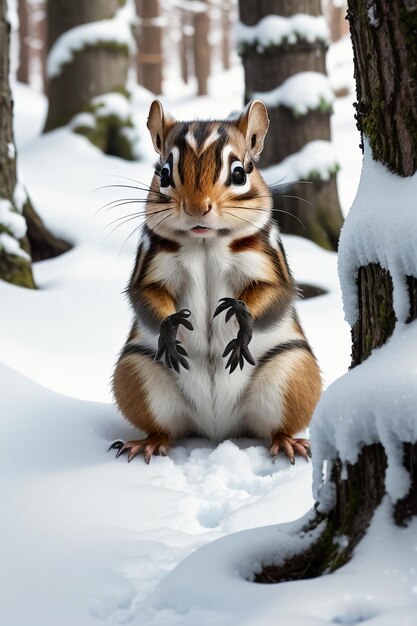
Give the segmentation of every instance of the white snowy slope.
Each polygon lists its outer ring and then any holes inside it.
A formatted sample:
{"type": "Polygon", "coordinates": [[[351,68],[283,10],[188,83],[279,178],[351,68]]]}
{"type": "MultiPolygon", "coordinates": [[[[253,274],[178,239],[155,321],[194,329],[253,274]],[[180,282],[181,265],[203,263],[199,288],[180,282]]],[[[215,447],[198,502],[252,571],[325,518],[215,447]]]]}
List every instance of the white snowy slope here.
{"type": "MultiPolygon", "coordinates": [[[[188,596],[199,616],[193,623],[191,609],[186,617],[169,603],[168,596],[158,590],[157,613],[153,613],[154,601],[142,604],[166,574],[200,546],[236,531],[298,519],[312,506],[312,467],[300,459],[293,468],[284,458],[273,464],[262,441],[227,441],[215,447],[205,440],[178,441],[168,458],[155,458],[148,467],[139,458],[130,464],[106,450],[114,439],[138,436],[112,408],[109,383],[114,362],[128,332],[131,316],[123,291],[132,268],[136,245],[136,218],[107,235],[138,207],[103,206],[115,199],[144,197],[142,191],[117,187],[92,191],[101,186],[150,182],[155,158],[145,126],[151,96],[141,89],[134,92],[135,119],[141,131],[142,162],[129,163],[103,155],[85,139],[65,128],[38,138],[45,112],[45,100],[27,88],[16,86],[17,136],[20,176],[48,226],[75,245],[65,256],[34,265],[38,291],[28,291],[0,282],[0,351],[0,461],[2,465],[0,533],[2,540],[0,622],[11,626],[87,626],[103,623],[138,623],[142,614],[145,624],[161,623],[234,624],[249,618],[253,611],[268,611],[273,589],[262,591],[264,605],[226,603],[227,587],[215,607],[207,606],[200,595],[188,596]]],[[[335,255],[297,237],[284,237],[288,256],[297,280],[323,286],[330,293],[298,304],[301,318],[319,360],[327,385],[346,371],[349,361],[349,332],[343,317],[335,255]]],[[[222,117],[239,108],[243,89],[239,67],[211,81],[212,97],[191,98],[184,86],[163,99],[165,107],[180,119],[222,117]]],[[[192,577],[196,580],[217,564],[223,570],[217,581],[228,585],[229,565],[205,552],[192,577]]],[[[345,151],[351,129],[345,117],[336,118],[338,144],[345,151]]],[[[356,180],[360,153],[345,158],[350,168],[345,180],[356,180]]],[[[233,588],[252,599],[252,585],[239,578],[233,588]]],[[[296,624],[291,606],[285,623],[296,624]]],[[[243,553],[253,536],[244,537],[243,553]]],[[[311,624],[322,623],[312,616],[311,624]]]]}

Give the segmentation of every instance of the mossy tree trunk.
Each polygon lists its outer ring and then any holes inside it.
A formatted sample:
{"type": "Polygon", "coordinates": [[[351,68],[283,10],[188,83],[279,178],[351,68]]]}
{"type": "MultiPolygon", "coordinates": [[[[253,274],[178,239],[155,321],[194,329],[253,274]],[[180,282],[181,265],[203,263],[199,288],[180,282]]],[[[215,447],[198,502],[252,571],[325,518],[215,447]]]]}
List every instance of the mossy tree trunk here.
{"type": "MultiPolygon", "coordinates": [[[[277,219],[283,232],[307,237],[327,249],[336,250],[343,219],[338,198],[335,167],[323,177],[313,170],[307,177],[313,184],[287,186],[284,194],[300,196],[310,204],[276,195],[275,206],[296,216],[304,225],[289,215],[280,212],[277,219]]],[[[284,41],[279,45],[272,45],[261,49],[256,45],[243,45],[240,50],[245,72],[246,101],[250,100],[255,92],[267,93],[280,86],[288,79],[301,72],[311,71],[326,74],[325,56],[327,43],[322,38],[310,42],[298,36],[295,42],[284,41]]],[[[261,168],[279,164],[287,157],[298,152],[309,142],[317,140],[330,141],[330,125],[331,103],[322,102],[316,110],[310,110],[302,116],[283,105],[268,107],[271,123],[260,162],[261,168]]],[[[321,0],[264,0],[257,2],[250,0],[239,0],[240,18],[244,25],[253,26],[268,15],[276,15],[286,18],[302,13],[316,18],[321,16],[321,0]]]]}
{"type": "MultiPolygon", "coordinates": [[[[348,14],[354,51],[355,73],[357,85],[357,118],[359,129],[366,137],[371,146],[373,157],[399,176],[410,176],[416,173],[417,101],[414,93],[417,77],[415,34],[417,27],[417,4],[408,0],[375,0],[371,19],[364,2],[360,0],[348,0],[348,14]]],[[[299,578],[310,578],[336,569],[349,559],[356,545],[364,535],[376,509],[385,493],[385,472],[387,460],[382,443],[363,448],[357,463],[347,466],[347,477],[340,459],[334,464],[331,479],[334,488],[336,505],[327,516],[318,514],[311,527],[326,519],[325,530],[316,544],[305,553],[299,554],[279,567],[267,567],[257,578],[258,582],[274,582],[299,578]],[[348,540],[341,550],[333,539],[343,534],[348,540]]],[[[352,330],[352,367],[358,365],[370,356],[372,350],[383,345],[392,334],[396,321],[393,306],[393,284],[389,272],[376,263],[359,268],[357,280],[359,316],[352,330]]],[[[411,487],[407,495],[393,506],[393,520],[398,524],[405,524],[411,516],[417,515],[417,444],[404,443],[403,462],[411,477],[411,487]]],[[[417,278],[412,276],[403,276],[408,285],[409,301],[408,324],[417,318],[417,278]]]]}
{"type": "Polygon", "coordinates": [[[0,279],[16,285],[31,288],[35,287],[32,271],[32,260],[39,260],[55,256],[71,248],[68,244],[54,237],[46,228],[34,210],[29,198],[22,188],[17,183],[16,152],[13,131],[13,101],[9,83],[10,61],[9,57],[10,35],[10,25],[7,18],[7,0],[0,0],[0,207],[0,279]]]}
{"type": "MultiPolygon", "coordinates": [[[[130,118],[123,121],[117,113],[100,114],[99,107],[93,103],[93,99],[113,92],[128,97],[126,87],[130,56],[130,46],[119,39],[109,40],[107,34],[105,39],[93,42],[88,38],[83,47],[72,52],[71,58],[57,69],[49,65],[48,74],[48,85],[49,107],[45,128],[45,132],[67,124],[78,114],[84,112],[93,114],[88,123],[84,120],[73,129],[86,136],[105,153],[129,159],[135,158],[125,130],[133,127],[130,118]]],[[[61,36],[77,27],[114,18],[118,10],[125,5],[127,0],[74,0],[47,0],[48,24],[47,38],[49,55],[62,43],[61,36]]]]}

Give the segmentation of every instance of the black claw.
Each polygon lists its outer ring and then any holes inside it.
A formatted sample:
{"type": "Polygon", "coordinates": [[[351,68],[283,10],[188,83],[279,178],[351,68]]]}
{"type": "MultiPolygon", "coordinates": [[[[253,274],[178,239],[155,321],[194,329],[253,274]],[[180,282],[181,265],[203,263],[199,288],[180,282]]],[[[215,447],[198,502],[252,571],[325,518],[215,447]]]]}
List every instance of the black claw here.
{"type": "Polygon", "coordinates": [[[123,447],[119,449],[116,455],[116,458],[119,458],[120,455],[126,453],[128,450],[128,448],[123,448],[123,447]]]}
{"type": "Polygon", "coordinates": [[[111,449],[118,449],[118,450],[123,447],[124,443],[122,440],[117,440],[111,444],[108,449],[108,453],[111,449]]]}
{"type": "Polygon", "coordinates": [[[239,330],[236,338],[232,339],[227,345],[222,355],[224,358],[229,356],[225,369],[230,368],[229,373],[231,373],[239,366],[242,371],[245,360],[252,365],[256,364],[249,350],[248,346],[252,338],[252,330],[253,320],[245,302],[228,297],[220,298],[214,317],[226,310],[225,320],[226,324],[234,314],[239,325],[239,330]]]}
{"type": "Polygon", "coordinates": [[[185,358],[187,353],[180,341],[176,340],[176,336],[178,331],[178,327],[182,325],[189,330],[193,331],[193,327],[187,318],[191,315],[191,311],[187,309],[183,309],[169,316],[161,323],[158,345],[158,350],[155,359],[156,361],[163,360],[168,368],[173,368],[178,374],[180,370],[180,365],[189,370],[188,363],[185,358]]]}

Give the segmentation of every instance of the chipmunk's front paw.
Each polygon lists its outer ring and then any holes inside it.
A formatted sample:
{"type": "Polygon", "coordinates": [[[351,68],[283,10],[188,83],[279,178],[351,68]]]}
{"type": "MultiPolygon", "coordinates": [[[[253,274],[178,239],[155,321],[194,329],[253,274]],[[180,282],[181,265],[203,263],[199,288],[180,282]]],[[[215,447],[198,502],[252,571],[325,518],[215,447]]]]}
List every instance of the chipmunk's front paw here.
{"type": "Polygon", "coordinates": [[[188,318],[192,313],[187,309],[183,309],[178,312],[169,316],[161,323],[158,344],[158,350],[155,357],[155,361],[164,360],[167,367],[172,368],[179,372],[181,366],[188,370],[189,368],[187,358],[187,353],[180,341],[176,340],[178,329],[181,324],[187,329],[192,331],[193,327],[188,318]]]}
{"type": "Polygon", "coordinates": [[[245,360],[252,365],[256,365],[254,359],[250,352],[248,347],[252,337],[252,332],[253,320],[245,302],[231,298],[222,298],[214,314],[215,317],[225,310],[229,309],[226,314],[225,319],[227,323],[234,314],[239,325],[237,337],[231,340],[226,347],[223,353],[223,357],[230,355],[226,364],[226,369],[230,367],[229,373],[231,374],[239,365],[242,371],[245,360]]]}

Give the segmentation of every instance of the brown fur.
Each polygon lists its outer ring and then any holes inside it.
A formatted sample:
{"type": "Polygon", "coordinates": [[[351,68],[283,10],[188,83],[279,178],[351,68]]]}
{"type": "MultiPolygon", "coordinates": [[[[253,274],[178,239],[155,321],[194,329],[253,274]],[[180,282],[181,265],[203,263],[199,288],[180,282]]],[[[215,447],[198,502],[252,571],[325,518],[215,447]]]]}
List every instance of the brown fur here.
{"type": "Polygon", "coordinates": [[[284,409],[284,421],[280,431],[289,435],[293,435],[307,427],[311,419],[312,415],[321,393],[321,380],[319,368],[315,359],[310,353],[305,350],[298,350],[296,367],[287,382],[286,388],[283,395],[284,409]]]}
{"type": "Polygon", "coordinates": [[[139,374],[137,365],[142,361],[145,362],[145,358],[138,355],[128,355],[119,359],[115,371],[113,379],[113,391],[118,407],[128,421],[141,430],[148,434],[153,433],[160,433],[161,429],[158,425],[154,416],[148,404],[143,381],[139,374]]]}

